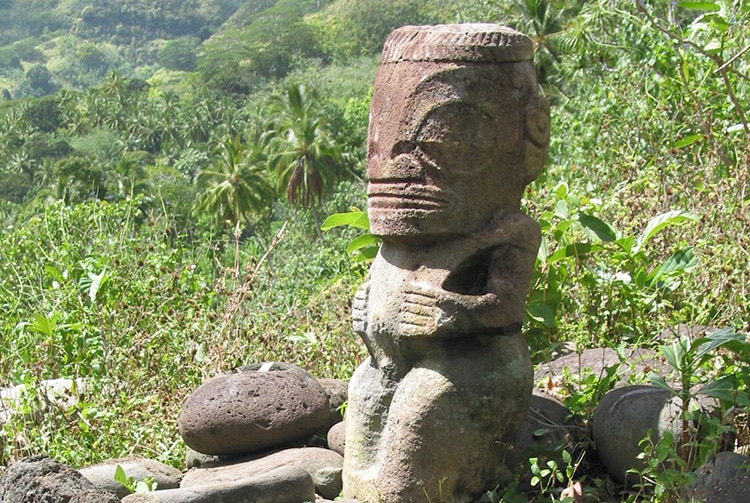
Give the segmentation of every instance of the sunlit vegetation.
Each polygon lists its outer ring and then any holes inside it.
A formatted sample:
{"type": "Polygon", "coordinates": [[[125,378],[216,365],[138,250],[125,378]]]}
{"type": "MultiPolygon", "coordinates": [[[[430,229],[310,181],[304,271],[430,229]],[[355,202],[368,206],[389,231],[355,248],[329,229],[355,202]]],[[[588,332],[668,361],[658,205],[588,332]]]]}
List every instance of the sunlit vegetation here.
{"type": "MultiPolygon", "coordinates": [[[[541,223],[544,237],[531,290],[525,331],[537,363],[567,341],[580,350],[594,346],[658,348],[660,332],[684,323],[747,331],[750,318],[750,241],[747,181],[750,174],[750,7],[747,2],[723,0],[699,2],[418,0],[228,0],[156,1],[0,0],[0,383],[0,387],[27,384],[26,412],[0,426],[0,464],[43,451],[75,466],[134,453],[180,464],[185,450],[174,425],[184,397],[210,375],[235,366],[276,358],[300,365],[319,376],[347,378],[366,353],[349,328],[349,302],[367,267],[345,251],[360,229],[319,230],[326,215],[364,208],[365,136],[377,56],[389,31],[402,24],[453,22],[498,22],[519,28],[534,40],[540,84],[552,105],[552,146],[546,171],[527,191],[523,208],[541,223]],[[67,411],[48,404],[33,391],[40,379],[86,378],[80,403],[67,411]],[[44,421],[31,411],[45,407],[44,421]]],[[[698,372],[733,379],[735,405],[746,418],[747,403],[739,403],[749,378],[746,360],[719,353],[713,359],[697,359],[698,372]]],[[[673,501],[655,474],[654,485],[643,489],[645,497],[673,501]]],[[[592,409],[581,389],[568,404],[579,414],[592,409]]],[[[721,425],[747,437],[746,426],[727,420],[721,425]]]]}

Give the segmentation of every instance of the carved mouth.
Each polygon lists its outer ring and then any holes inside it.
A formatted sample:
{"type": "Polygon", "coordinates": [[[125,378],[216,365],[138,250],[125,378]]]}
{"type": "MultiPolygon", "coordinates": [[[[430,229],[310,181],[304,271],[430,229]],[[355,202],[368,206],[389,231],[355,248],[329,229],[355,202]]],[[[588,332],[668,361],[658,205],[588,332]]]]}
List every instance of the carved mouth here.
{"type": "Polygon", "coordinates": [[[445,209],[449,204],[448,200],[442,197],[440,189],[419,183],[401,182],[376,182],[370,181],[367,191],[369,208],[387,210],[415,209],[420,210],[438,210],[445,209]]]}

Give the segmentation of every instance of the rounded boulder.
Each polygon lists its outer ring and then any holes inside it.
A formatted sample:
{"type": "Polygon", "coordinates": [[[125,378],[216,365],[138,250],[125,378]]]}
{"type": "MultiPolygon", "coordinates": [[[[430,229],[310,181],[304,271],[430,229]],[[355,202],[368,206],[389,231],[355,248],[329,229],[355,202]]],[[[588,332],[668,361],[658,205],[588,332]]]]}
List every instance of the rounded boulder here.
{"type": "Polygon", "coordinates": [[[600,459],[610,476],[618,482],[629,482],[629,469],[644,469],[645,461],[638,456],[644,450],[641,441],[648,437],[654,445],[661,440],[668,430],[675,440],[679,440],[681,401],[668,390],[651,386],[640,385],[620,388],[609,391],[602,399],[595,410],[592,420],[592,435],[600,459]]]}
{"type": "Polygon", "coordinates": [[[331,414],[328,396],[323,388],[313,376],[299,367],[282,363],[266,363],[242,367],[232,372],[217,376],[207,381],[192,393],[185,402],[178,421],[180,434],[188,446],[201,453],[216,455],[234,455],[251,453],[281,447],[319,431],[327,426],[331,414]]]}

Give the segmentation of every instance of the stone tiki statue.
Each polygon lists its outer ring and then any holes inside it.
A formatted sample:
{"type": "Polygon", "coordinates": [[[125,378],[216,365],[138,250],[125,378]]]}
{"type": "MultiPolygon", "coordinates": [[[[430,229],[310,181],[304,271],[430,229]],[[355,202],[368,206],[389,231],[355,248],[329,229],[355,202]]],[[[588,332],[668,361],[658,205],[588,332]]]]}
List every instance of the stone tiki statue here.
{"type": "Polygon", "coordinates": [[[384,240],[367,279],[356,294],[353,307],[354,329],[366,343],[370,356],[356,371],[350,383],[347,417],[343,496],[370,503],[467,501],[510,480],[503,459],[513,433],[527,413],[532,387],[532,365],[521,329],[527,293],[540,240],[539,225],[518,209],[525,186],[537,177],[546,160],[549,136],[549,109],[543,97],[538,96],[531,40],[513,30],[495,25],[408,26],[395,30],[386,41],[375,84],[368,139],[368,211],[372,232],[384,240]]]}

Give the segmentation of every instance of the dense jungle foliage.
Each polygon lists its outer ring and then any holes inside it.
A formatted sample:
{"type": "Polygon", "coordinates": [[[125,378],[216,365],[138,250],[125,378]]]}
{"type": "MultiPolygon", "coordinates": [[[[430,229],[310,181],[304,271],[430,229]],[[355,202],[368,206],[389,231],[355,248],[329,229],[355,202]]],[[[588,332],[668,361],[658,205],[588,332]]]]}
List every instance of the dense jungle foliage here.
{"type": "MultiPolygon", "coordinates": [[[[209,376],[240,365],[275,359],[298,364],[320,377],[348,378],[366,353],[350,329],[349,303],[368,266],[350,244],[362,231],[354,226],[320,230],[327,215],[363,210],[366,132],[370,97],[380,49],[388,33],[398,25],[457,22],[496,22],[512,26],[533,38],[540,85],[552,105],[552,140],[547,170],[527,191],[523,208],[542,224],[543,235],[524,326],[535,362],[543,362],[559,347],[657,347],[681,325],[723,328],[739,333],[750,331],[750,221],[748,179],[750,172],[750,4],[744,0],[675,1],[585,0],[136,0],[0,0],[0,388],[25,385],[24,409],[0,424],[0,466],[40,451],[76,466],[125,455],[143,455],[180,466],[185,452],[175,424],[185,396],[209,376]],[[55,378],[79,379],[80,402],[68,409],[47,402],[36,383],[55,378]]],[[[681,359],[662,348],[665,358],[690,385],[709,379],[722,383],[720,397],[729,412],[714,426],[748,444],[748,355],[741,345],[706,355],[685,343],[681,359]]],[[[692,466],[678,464],[676,479],[655,460],[641,487],[618,493],[596,478],[583,480],[592,501],[639,500],[674,501],[692,466]]],[[[585,420],[610,382],[595,376],[568,376],[563,383],[546,384],[585,420]]],[[[538,501],[548,500],[577,475],[536,486],[538,501]]]]}

